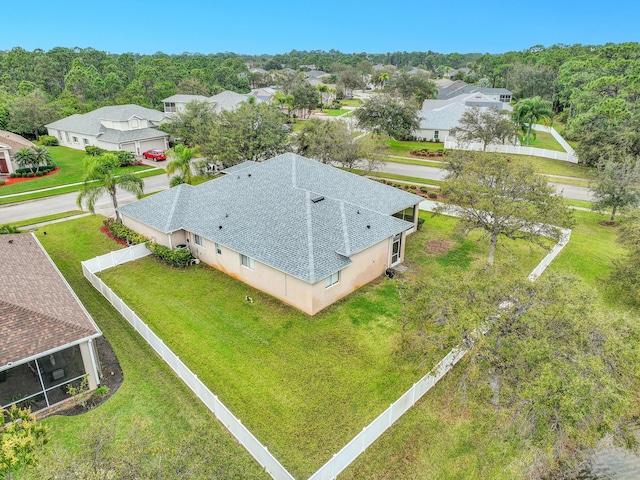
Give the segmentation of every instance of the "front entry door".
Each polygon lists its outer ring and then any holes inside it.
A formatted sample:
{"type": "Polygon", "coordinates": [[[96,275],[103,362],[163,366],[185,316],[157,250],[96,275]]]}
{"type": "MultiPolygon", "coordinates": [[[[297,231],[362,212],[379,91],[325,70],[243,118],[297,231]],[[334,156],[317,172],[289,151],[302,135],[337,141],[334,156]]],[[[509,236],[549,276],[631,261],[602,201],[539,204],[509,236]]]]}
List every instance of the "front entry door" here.
{"type": "Polygon", "coordinates": [[[391,266],[393,266],[400,262],[401,256],[401,248],[402,234],[400,233],[393,238],[391,253],[391,266]]]}

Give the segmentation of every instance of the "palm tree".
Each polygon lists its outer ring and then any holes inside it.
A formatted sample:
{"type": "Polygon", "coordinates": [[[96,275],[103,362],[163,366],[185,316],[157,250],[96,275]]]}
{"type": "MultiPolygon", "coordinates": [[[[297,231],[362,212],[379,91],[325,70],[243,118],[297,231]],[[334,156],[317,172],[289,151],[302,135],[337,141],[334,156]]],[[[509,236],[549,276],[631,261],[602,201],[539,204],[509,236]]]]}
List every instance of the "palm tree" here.
{"type": "Polygon", "coordinates": [[[79,207],[82,207],[82,201],[86,200],[87,207],[91,213],[95,213],[95,203],[102,194],[107,193],[111,196],[114,208],[116,211],[116,220],[121,222],[121,218],[117,210],[118,206],[116,192],[116,187],[118,186],[128,192],[133,193],[139,198],[143,195],[143,183],[142,179],[132,174],[127,173],[120,175],[114,174],[120,165],[117,155],[106,153],[96,157],[89,157],[85,163],[85,175],[83,189],[78,196],[77,203],[79,207]]]}
{"type": "Polygon", "coordinates": [[[35,161],[34,154],[33,150],[29,148],[22,148],[14,153],[14,158],[17,165],[22,168],[26,168],[26,167],[30,168],[33,174],[33,165],[35,161]]]}
{"type": "MultiPolygon", "coordinates": [[[[531,135],[533,130],[531,126],[541,120],[546,123],[550,122],[553,114],[551,101],[544,100],[539,96],[535,96],[537,97],[522,99],[515,105],[513,113],[513,119],[519,126],[523,134],[526,135],[526,145],[529,145],[531,135]]],[[[535,131],[533,134],[535,140],[535,131]]]]}
{"type": "Polygon", "coordinates": [[[39,168],[39,166],[44,165],[48,166],[53,164],[53,162],[50,151],[46,147],[42,146],[34,146],[32,149],[33,153],[34,163],[36,166],[36,173],[39,168]]]}
{"type": "Polygon", "coordinates": [[[189,148],[182,144],[177,144],[174,148],[168,151],[169,156],[173,159],[167,164],[166,172],[168,177],[175,172],[179,174],[173,178],[171,182],[171,187],[181,183],[186,183],[191,185],[193,181],[193,173],[191,164],[191,160],[198,154],[198,148],[189,148]]]}
{"type": "Polygon", "coordinates": [[[383,72],[378,75],[376,83],[379,85],[383,88],[389,80],[389,75],[387,72],[383,72]]]}

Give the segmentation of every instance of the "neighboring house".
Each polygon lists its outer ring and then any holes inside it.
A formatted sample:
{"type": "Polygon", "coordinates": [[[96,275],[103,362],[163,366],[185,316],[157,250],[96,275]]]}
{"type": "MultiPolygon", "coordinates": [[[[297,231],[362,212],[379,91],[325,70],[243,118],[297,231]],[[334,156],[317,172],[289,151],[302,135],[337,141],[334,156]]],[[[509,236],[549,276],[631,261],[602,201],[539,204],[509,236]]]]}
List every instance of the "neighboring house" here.
{"type": "MultiPolygon", "coordinates": [[[[194,101],[205,102],[210,104],[214,112],[219,113],[224,110],[235,110],[239,105],[248,100],[251,94],[241,94],[227,90],[216,95],[209,97],[198,95],[176,94],[163,100],[164,112],[168,114],[182,112],[187,104],[194,101]]],[[[259,102],[263,100],[258,98],[259,102]]]]}
{"type": "Polygon", "coordinates": [[[18,168],[13,159],[13,155],[19,150],[23,148],[31,148],[35,146],[32,142],[17,134],[10,132],[0,130],[0,175],[8,175],[14,172],[18,168]]]}
{"type": "Polygon", "coordinates": [[[420,123],[419,129],[414,132],[414,135],[419,138],[441,142],[445,142],[450,135],[451,130],[457,126],[462,116],[466,110],[474,106],[485,108],[493,108],[510,112],[513,108],[509,105],[489,97],[477,92],[470,94],[462,94],[446,100],[439,99],[428,99],[423,102],[422,108],[419,113],[420,123]]]}
{"type": "Polygon", "coordinates": [[[278,90],[278,88],[273,86],[269,86],[271,87],[266,87],[254,89],[250,92],[250,95],[255,97],[259,100],[263,102],[270,103],[273,97],[278,90]]]}
{"type": "Polygon", "coordinates": [[[405,237],[416,228],[420,197],[291,153],[286,153],[261,163],[247,162],[224,170],[225,176],[194,187],[185,184],[118,208],[126,226],[161,244],[173,248],[186,244],[196,258],[311,315],[316,313],[376,278],[403,261],[405,237]]]}
{"type": "Polygon", "coordinates": [[[460,81],[455,81],[445,87],[438,87],[438,94],[437,98],[440,100],[447,100],[458,96],[462,94],[480,93],[491,99],[508,104],[512,101],[512,92],[504,88],[490,88],[480,87],[460,81]]]}
{"type": "Polygon", "coordinates": [[[0,405],[4,408],[16,402],[31,406],[33,411],[46,408],[69,397],[66,393],[66,385],[80,380],[87,375],[89,390],[95,389],[99,383],[97,353],[92,341],[102,334],[33,233],[0,235],[0,282],[2,293],[0,300],[0,405]]]}
{"type": "Polygon", "coordinates": [[[76,149],[83,150],[89,145],[113,151],[128,151],[139,155],[146,150],[155,149],[167,149],[169,134],[154,128],[167,119],[167,115],[162,112],[132,104],[124,105],[103,107],[85,114],[75,114],[46,125],[49,135],[57,137],[60,145],[76,149]]]}
{"type": "Polygon", "coordinates": [[[464,76],[468,75],[472,75],[476,72],[467,67],[462,67],[458,69],[453,69],[443,74],[443,77],[449,79],[453,79],[456,75],[460,74],[464,76]]]}
{"type": "Polygon", "coordinates": [[[427,71],[427,70],[415,67],[412,68],[412,69],[406,72],[408,76],[412,77],[416,75],[420,75],[430,77],[432,76],[431,72],[427,71]]]}
{"type": "Polygon", "coordinates": [[[164,99],[163,98],[164,113],[173,113],[182,112],[187,104],[194,101],[207,102],[209,98],[205,96],[201,95],[181,94],[176,94],[164,99]]]}

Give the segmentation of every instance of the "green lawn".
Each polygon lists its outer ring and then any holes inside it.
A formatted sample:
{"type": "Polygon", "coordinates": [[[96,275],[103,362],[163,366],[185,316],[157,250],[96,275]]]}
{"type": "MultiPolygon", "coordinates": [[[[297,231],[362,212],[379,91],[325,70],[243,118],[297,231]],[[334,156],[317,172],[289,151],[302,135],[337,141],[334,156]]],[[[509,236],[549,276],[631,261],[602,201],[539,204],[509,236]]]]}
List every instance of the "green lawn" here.
{"type": "Polygon", "coordinates": [[[444,144],[442,143],[398,141],[394,139],[390,138],[384,144],[382,152],[388,155],[405,156],[411,157],[410,152],[413,150],[427,149],[432,150],[444,149],[444,144]]]}
{"type": "Polygon", "coordinates": [[[72,211],[63,212],[58,214],[54,214],[46,216],[38,217],[11,224],[11,225],[19,228],[40,223],[66,218],[87,213],[87,212],[80,210],[70,210],[72,211]]]}
{"type": "Polygon", "coordinates": [[[351,111],[347,109],[337,109],[339,110],[333,109],[326,109],[322,111],[329,116],[339,116],[347,113],[351,111]]]}
{"type": "MultiPolygon", "coordinates": [[[[196,474],[190,478],[248,478],[263,479],[270,478],[190,391],[131,327],[83,277],[79,261],[120,248],[118,244],[99,232],[103,217],[97,215],[46,226],[47,236],[38,230],[38,236],[45,248],[114,348],[124,372],[124,384],[104,405],[77,417],[51,417],[43,421],[51,428],[50,441],[45,449],[41,463],[45,465],[57,465],[66,458],[83,455],[89,457],[84,437],[91,432],[108,431],[114,434],[114,445],[105,446],[101,454],[126,449],[134,439],[144,439],[142,451],[128,452],[128,458],[140,462],[164,464],[167,472],[178,468],[179,462],[186,461],[196,469],[196,474]]],[[[143,291],[146,282],[135,287],[143,291]]],[[[44,478],[36,473],[32,478],[44,478]]],[[[160,478],[157,474],[149,478],[160,478]]]]}
{"type": "Polygon", "coordinates": [[[522,146],[525,146],[550,150],[554,151],[565,152],[565,150],[557,141],[551,134],[543,131],[535,131],[536,136],[535,140],[532,135],[529,141],[529,145],[526,145],[526,137],[521,134],[518,136],[522,146]]]}
{"type": "MultiPolygon", "coordinates": [[[[168,345],[216,394],[297,478],[307,477],[431,368],[432,363],[419,368],[404,361],[396,354],[401,325],[396,281],[380,278],[315,316],[310,317],[204,264],[185,270],[167,268],[150,258],[102,272],[102,278],[168,345]],[[245,295],[253,297],[253,305],[245,301],[245,295]]],[[[446,272],[448,267],[477,268],[485,263],[486,242],[451,238],[455,249],[441,258],[425,254],[423,246],[427,238],[450,237],[454,219],[427,215],[424,229],[408,239],[406,263],[412,267],[403,277],[409,282],[432,271],[446,272]]],[[[520,270],[524,277],[544,255],[546,250],[517,243],[501,248],[497,262],[506,271],[520,270]]],[[[447,347],[433,356],[433,363],[446,353],[447,347]]]]}
{"type": "Polygon", "coordinates": [[[355,107],[359,107],[362,104],[360,99],[356,98],[352,98],[354,99],[350,99],[340,100],[340,103],[345,106],[355,107]]]}
{"type": "MultiPolygon", "coordinates": [[[[84,178],[83,164],[87,157],[86,152],[65,147],[47,147],[50,151],[54,162],[61,168],[57,173],[27,181],[0,187],[0,196],[5,195],[36,190],[45,188],[82,182],[84,178]]],[[[128,173],[149,170],[155,167],[146,166],[135,166],[118,169],[117,173],[128,173]]]]}

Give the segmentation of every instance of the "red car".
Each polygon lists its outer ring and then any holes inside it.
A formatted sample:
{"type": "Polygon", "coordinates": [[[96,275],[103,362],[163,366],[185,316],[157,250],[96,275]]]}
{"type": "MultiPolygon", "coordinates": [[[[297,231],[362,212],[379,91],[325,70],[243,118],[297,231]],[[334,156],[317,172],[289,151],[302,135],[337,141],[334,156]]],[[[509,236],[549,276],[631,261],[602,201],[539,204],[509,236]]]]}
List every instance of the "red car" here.
{"type": "Polygon", "coordinates": [[[166,154],[164,150],[155,149],[151,149],[153,150],[145,151],[142,155],[147,159],[153,159],[154,161],[165,160],[167,159],[166,154]]]}

